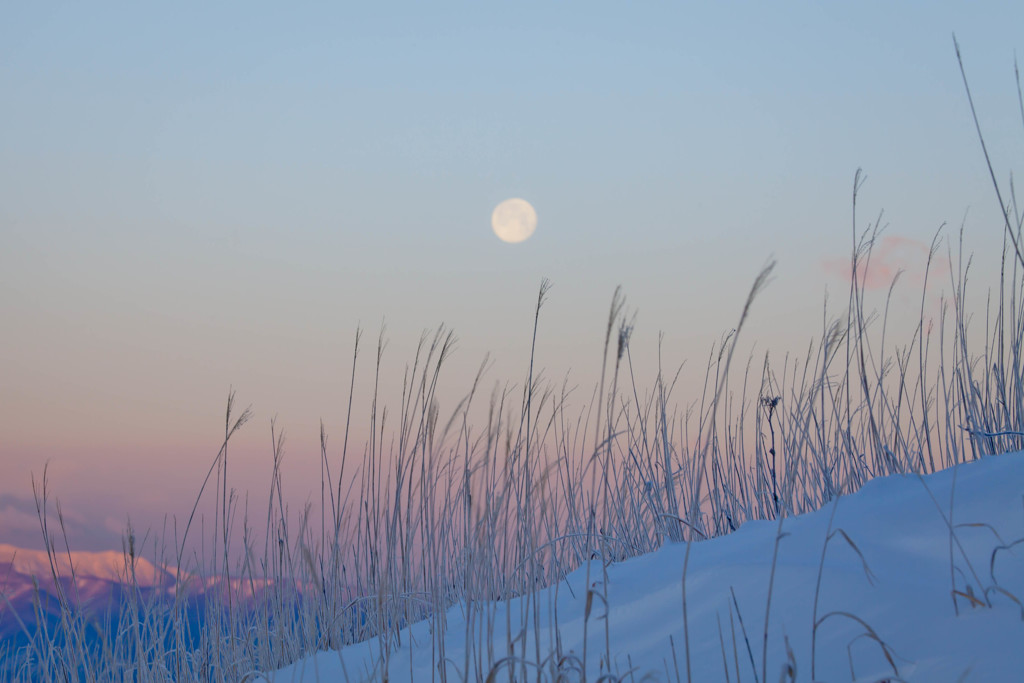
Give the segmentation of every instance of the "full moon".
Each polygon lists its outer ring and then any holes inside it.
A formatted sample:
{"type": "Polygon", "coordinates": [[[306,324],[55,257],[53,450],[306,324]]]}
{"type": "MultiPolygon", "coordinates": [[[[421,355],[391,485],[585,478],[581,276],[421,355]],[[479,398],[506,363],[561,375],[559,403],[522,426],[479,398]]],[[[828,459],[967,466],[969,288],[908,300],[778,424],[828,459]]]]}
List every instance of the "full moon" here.
{"type": "Polygon", "coordinates": [[[501,240],[507,243],[519,243],[530,237],[536,229],[537,221],[537,215],[532,205],[524,199],[518,198],[510,198],[497,205],[492,214],[491,221],[494,232],[501,240]]]}

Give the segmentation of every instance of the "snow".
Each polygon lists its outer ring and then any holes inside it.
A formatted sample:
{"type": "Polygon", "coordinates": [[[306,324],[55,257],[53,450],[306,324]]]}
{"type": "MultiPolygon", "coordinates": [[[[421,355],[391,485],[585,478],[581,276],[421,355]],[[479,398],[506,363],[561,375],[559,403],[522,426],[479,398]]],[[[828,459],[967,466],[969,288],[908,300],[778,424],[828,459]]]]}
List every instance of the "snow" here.
{"type": "MultiPolygon", "coordinates": [[[[123,583],[130,572],[126,565],[125,553],[117,551],[90,552],[86,551],[62,552],[58,549],[53,558],[56,565],[57,575],[70,578],[72,574],[81,579],[97,579],[115,583],[123,583]]],[[[44,580],[52,576],[51,559],[46,551],[23,549],[0,543],[0,565],[9,566],[12,571],[27,577],[35,576],[44,580]]],[[[138,557],[135,564],[135,580],[139,586],[161,586],[174,579],[171,574],[144,558],[138,557]]]]}
{"type": "MultiPolygon", "coordinates": [[[[882,649],[849,614],[866,623],[889,649],[900,679],[911,681],[1024,681],[1024,613],[1015,599],[1024,600],[1024,543],[1005,550],[996,548],[1024,538],[1024,452],[990,457],[927,476],[893,476],[870,481],[859,491],[813,513],[783,520],[770,603],[766,662],[762,664],[764,625],[778,521],[751,522],[732,534],[691,545],[686,584],[692,681],[778,681],[787,663],[787,641],[796,665],[796,681],[881,681],[898,678],[882,649]],[[819,599],[815,675],[811,678],[811,644],[819,566],[832,514],[832,529],[844,531],[860,551],[860,555],[837,533],[827,545],[819,599]],[[953,599],[954,576],[956,590],[975,596],[976,606],[967,598],[953,599]],[[742,617],[750,646],[749,654],[738,617],[742,617]],[[734,589],[740,615],[731,604],[734,589]]],[[[687,681],[682,593],[686,543],[608,566],[606,583],[597,560],[591,567],[591,585],[608,600],[593,599],[587,646],[587,680],[600,677],[607,624],[613,673],[621,675],[633,667],[635,679],[675,681],[687,681]]],[[[475,653],[486,648],[480,616],[489,614],[495,627],[491,637],[496,660],[508,654],[506,616],[511,620],[514,639],[530,606],[519,599],[504,603],[459,604],[448,610],[444,643],[450,675],[463,679],[467,640],[475,653]],[[467,639],[467,616],[474,618],[476,636],[467,639]]],[[[587,570],[585,566],[536,594],[543,659],[555,650],[556,631],[564,654],[583,655],[587,570]]],[[[262,678],[271,683],[383,679],[378,638],[333,652],[321,652],[262,678]]],[[[431,620],[405,628],[388,661],[387,681],[438,681],[431,620]]],[[[514,654],[536,661],[533,616],[526,615],[526,652],[518,642],[514,654]]],[[[471,663],[470,681],[480,675],[471,663]]]]}

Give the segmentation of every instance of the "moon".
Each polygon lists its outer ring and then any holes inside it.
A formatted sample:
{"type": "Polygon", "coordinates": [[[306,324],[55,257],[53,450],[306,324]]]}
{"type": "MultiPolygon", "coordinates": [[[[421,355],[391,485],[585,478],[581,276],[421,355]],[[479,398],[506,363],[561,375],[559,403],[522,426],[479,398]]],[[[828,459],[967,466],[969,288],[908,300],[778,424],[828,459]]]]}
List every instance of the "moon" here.
{"type": "Polygon", "coordinates": [[[524,241],[534,233],[537,223],[537,215],[532,205],[524,199],[518,198],[510,198],[498,204],[492,213],[491,222],[495,234],[503,241],[507,243],[518,243],[524,241]]]}

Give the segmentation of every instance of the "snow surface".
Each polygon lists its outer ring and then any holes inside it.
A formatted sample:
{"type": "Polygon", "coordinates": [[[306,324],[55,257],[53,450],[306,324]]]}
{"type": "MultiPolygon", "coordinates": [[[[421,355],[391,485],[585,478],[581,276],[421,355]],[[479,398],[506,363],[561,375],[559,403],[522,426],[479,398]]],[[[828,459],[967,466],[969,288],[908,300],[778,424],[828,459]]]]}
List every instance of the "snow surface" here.
{"type": "MultiPolygon", "coordinates": [[[[828,545],[817,613],[846,612],[864,621],[891,649],[900,680],[936,683],[947,681],[1024,681],[1024,616],[1021,606],[995,586],[1024,601],[1024,543],[993,553],[998,547],[1024,538],[1024,452],[991,457],[924,477],[913,475],[879,478],[837,501],[832,529],[842,529],[859,549],[873,576],[869,582],[859,556],[838,533],[828,545]],[[954,575],[956,588],[991,606],[973,606],[968,598],[958,598],[959,617],[952,598],[954,575]],[[947,520],[952,512],[957,538],[952,540],[947,520]]],[[[822,551],[833,510],[832,504],[820,511],[783,520],[768,625],[766,677],[761,678],[765,614],[778,522],[751,522],[731,535],[693,544],[686,582],[692,681],[778,681],[787,661],[787,638],[797,666],[796,680],[811,681],[812,610],[822,551]],[[734,591],[750,645],[749,654],[734,608],[735,648],[730,624],[731,587],[734,591]]],[[[595,590],[607,593],[607,605],[594,598],[589,622],[587,679],[599,678],[607,624],[613,667],[620,676],[633,666],[636,680],[649,673],[650,680],[677,681],[671,637],[681,681],[686,681],[682,600],[682,574],[686,543],[608,566],[606,585],[602,585],[600,564],[590,567],[595,590]]],[[[885,681],[897,677],[876,641],[862,635],[866,628],[849,617],[837,615],[824,620],[817,632],[816,681],[885,681]]],[[[536,595],[542,643],[553,643],[556,622],[563,653],[582,654],[587,570],[583,567],[536,595]]],[[[266,676],[269,682],[384,680],[379,664],[380,641],[375,639],[332,652],[322,652],[266,676]]],[[[511,608],[512,635],[519,633],[523,607],[519,599],[507,603],[459,604],[447,611],[446,655],[448,671],[456,681],[464,677],[467,616],[476,621],[489,608],[496,624],[493,646],[496,659],[507,654],[506,611],[511,608]]],[[[390,655],[387,680],[439,681],[428,620],[402,630],[401,643],[390,655]]],[[[526,654],[517,643],[516,654],[535,660],[533,617],[527,619],[526,654]]],[[[481,647],[480,623],[476,623],[475,647],[481,647]]]]}

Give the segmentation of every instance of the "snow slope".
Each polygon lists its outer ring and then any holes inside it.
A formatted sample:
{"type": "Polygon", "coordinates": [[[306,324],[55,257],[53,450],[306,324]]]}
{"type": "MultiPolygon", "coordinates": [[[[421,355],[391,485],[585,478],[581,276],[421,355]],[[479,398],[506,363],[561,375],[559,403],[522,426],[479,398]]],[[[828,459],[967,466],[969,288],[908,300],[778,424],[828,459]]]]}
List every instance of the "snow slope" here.
{"type": "MultiPolygon", "coordinates": [[[[857,552],[837,533],[827,546],[817,614],[821,624],[817,634],[815,681],[882,681],[896,676],[907,681],[1024,681],[1024,613],[1015,599],[1024,600],[1024,544],[994,552],[998,547],[1024,538],[1024,453],[990,457],[925,477],[895,476],[873,480],[857,492],[818,512],[784,520],[771,596],[766,661],[762,664],[765,615],[778,522],[750,522],[729,536],[692,544],[686,583],[692,681],[778,681],[787,663],[787,640],[796,666],[796,680],[810,681],[814,601],[821,557],[833,512],[832,530],[842,529],[857,546],[873,577],[869,581],[857,552]],[[891,650],[892,665],[861,623],[840,611],[864,621],[891,650]],[[954,576],[956,589],[974,598],[958,597],[956,614],[952,593],[954,576]],[[956,535],[952,539],[947,520],[952,512],[956,535]]],[[[591,565],[591,584],[608,599],[592,598],[587,649],[587,680],[598,679],[607,635],[613,671],[675,682],[687,681],[682,596],[682,578],[686,544],[672,544],[654,553],[608,566],[605,584],[599,564],[591,565]]],[[[495,660],[507,655],[506,616],[515,638],[528,608],[515,599],[508,603],[459,604],[448,610],[445,643],[448,671],[456,680],[486,678],[487,667],[472,663],[484,642],[482,615],[492,616],[495,660]],[[474,643],[467,677],[466,642],[474,643]],[[477,635],[467,638],[467,622],[477,635]]],[[[556,650],[555,635],[561,640],[561,653],[583,656],[587,569],[583,566],[558,584],[536,594],[543,657],[556,650]]],[[[382,680],[379,640],[375,639],[334,652],[323,652],[266,676],[269,682],[382,680]]],[[[388,681],[438,681],[431,621],[406,628],[388,660],[388,681]]],[[[514,654],[536,661],[533,617],[527,616],[526,654],[518,642],[514,654]]]]}

